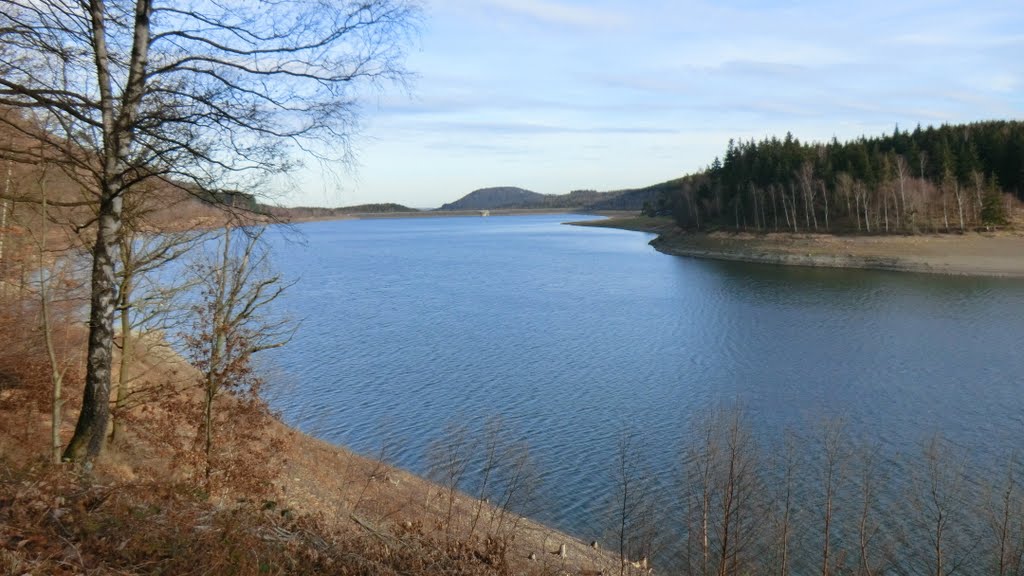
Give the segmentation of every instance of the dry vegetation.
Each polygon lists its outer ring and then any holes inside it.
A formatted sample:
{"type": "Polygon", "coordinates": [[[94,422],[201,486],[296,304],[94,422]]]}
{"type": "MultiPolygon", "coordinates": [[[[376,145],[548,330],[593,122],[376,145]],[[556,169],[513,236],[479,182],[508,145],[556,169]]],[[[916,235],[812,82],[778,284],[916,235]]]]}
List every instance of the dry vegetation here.
{"type": "MultiPolygon", "coordinates": [[[[496,427],[489,443],[473,447],[491,449],[494,487],[480,492],[506,497],[491,504],[459,492],[457,482],[434,484],[388,465],[383,459],[365,458],[297,432],[275,420],[260,397],[228,393],[218,398],[213,473],[207,478],[202,443],[203,375],[170,348],[159,332],[135,338],[131,401],[113,412],[123,432],[89,471],[50,463],[52,368],[47,355],[36,282],[17,283],[20,273],[15,265],[6,283],[0,335],[0,574],[283,574],[314,573],[361,574],[500,574],[611,573],[615,563],[600,551],[523,518],[509,509],[527,485],[499,479],[497,460],[513,454],[496,427]]],[[[74,407],[80,403],[85,332],[79,319],[84,302],[79,284],[67,282],[51,292],[52,335],[64,385],[60,440],[66,443],[74,426],[74,407]]],[[[467,444],[458,448],[439,446],[439,458],[446,454],[462,466],[467,444]]],[[[26,253],[25,266],[34,267],[33,257],[26,253]]]]}
{"type": "Polygon", "coordinates": [[[0,241],[0,574],[263,574],[286,573],[401,574],[610,573],[607,555],[513,513],[513,497],[488,503],[460,492],[458,483],[443,487],[296,432],[278,421],[259,394],[260,376],[251,372],[244,358],[221,373],[212,417],[213,443],[209,453],[204,447],[205,374],[169,348],[163,333],[143,330],[144,319],[168,327],[167,337],[187,341],[186,333],[206,343],[201,324],[215,324],[181,304],[165,286],[146,286],[145,276],[182,250],[194,251],[198,234],[231,222],[252,223],[245,213],[217,210],[185,190],[166,185],[127,197],[124,242],[119,260],[119,293],[126,295],[125,270],[133,270],[134,292],[117,306],[132,313],[115,341],[110,437],[101,458],[86,468],[54,463],[71,437],[82,401],[87,333],[89,246],[95,239],[95,216],[89,192],[54,166],[5,162],[0,241]],[[187,231],[166,246],[148,240],[158,230],[162,239],[187,231]]]}

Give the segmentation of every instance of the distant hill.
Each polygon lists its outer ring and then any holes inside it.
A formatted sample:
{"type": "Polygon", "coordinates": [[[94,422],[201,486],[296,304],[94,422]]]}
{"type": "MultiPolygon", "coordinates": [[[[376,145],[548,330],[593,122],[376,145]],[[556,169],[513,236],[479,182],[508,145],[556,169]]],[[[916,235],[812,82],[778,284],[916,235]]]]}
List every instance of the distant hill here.
{"type": "Polygon", "coordinates": [[[289,208],[273,206],[261,205],[260,210],[265,213],[278,218],[302,219],[311,218],[329,218],[343,215],[356,214],[378,214],[387,213],[420,212],[417,209],[394,203],[380,203],[378,204],[366,204],[333,208],[311,207],[297,207],[289,208]]]}
{"type": "Polygon", "coordinates": [[[592,190],[575,190],[566,194],[556,195],[546,195],[515,187],[504,187],[486,188],[473,191],[457,201],[443,205],[439,210],[445,211],[464,210],[529,209],[573,209],[583,211],[610,210],[641,210],[645,202],[654,203],[662,190],[673,185],[673,181],[643,188],[604,192],[592,190]]]}
{"type": "Polygon", "coordinates": [[[503,208],[518,208],[531,207],[535,204],[542,202],[545,197],[544,195],[517,187],[494,187],[479,189],[474,191],[454,202],[443,205],[438,209],[444,211],[467,210],[487,210],[503,208]]]}

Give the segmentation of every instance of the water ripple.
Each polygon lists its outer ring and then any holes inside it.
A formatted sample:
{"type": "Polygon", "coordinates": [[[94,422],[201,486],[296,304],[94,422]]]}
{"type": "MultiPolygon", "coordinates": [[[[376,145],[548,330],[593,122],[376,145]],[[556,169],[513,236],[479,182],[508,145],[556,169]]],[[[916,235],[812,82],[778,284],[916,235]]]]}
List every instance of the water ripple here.
{"type": "Polygon", "coordinates": [[[282,300],[288,314],[305,320],[291,345],[273,352],[273,360],[292,377],[292,388],[273,402],[286,418],[304,429],[372,455],[385,446],[388,459],[419,472],[428,471],[427,449],[452,421],[475,424],[499,413],[528,443],[544,479],[552,524],[583,535],[594,535],[610,488],[615,448],[622,429],[635,430],[659,482],[677,473],[690,424],[714,407],[734,403],[745,405],[755,437],[769,444],[791,429],[809,436],[825,417],[843,417],[850,436],[880,446],[898,472],[897,454],[918,452],[923,439],[939,432],[980,457],[1019,443],[1024,427],[1024,318],[1010,311],[1024,308],[1024,283],[856,271],[798,269],[667,257],[645,246],[650,236],[614,230],[560,226],[564,216],[352,221],[302,224],[308,246],[280,245],[278,262],[286,275],[302,279],[282,300]]]}

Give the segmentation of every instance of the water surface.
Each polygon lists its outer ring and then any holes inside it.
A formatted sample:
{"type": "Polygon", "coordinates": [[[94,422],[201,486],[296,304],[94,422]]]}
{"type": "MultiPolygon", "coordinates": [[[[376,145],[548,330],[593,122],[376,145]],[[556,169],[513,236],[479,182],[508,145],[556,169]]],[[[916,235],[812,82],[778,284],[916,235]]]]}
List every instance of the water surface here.
{"type": "Polygon", "coordinates": [[[635,430],[656,474],[670,477],[681,462],[680,446],[693,420],[720,405],[742,404],[755,435],[770,444],[786,430],[811,431],[827,418],[843,418],[848,435],[882,447],[886,454],[917,452],[925,438],[938,432],[979,458],[1003,452],[1024,438],[1024,317],[1024,281],[867,271],[790,268],[664,256],[646,245],[652,235],[611,229],[563,226],[569,215],[474,218],[428,218],[324,222],[301,225],[307,245],[279,243],[277,261],[284,274],[301,279],[286,295],[281,307],[304,323],[291,345],[271,354],[289,386],[273,400],[288,421],[323,438],[374,455],[386,444],[390,460],[419,473],[427,472],[427,447],[451,421],[474,424],[498,414],[527,442],[543,476],[548,507],[542,519],[585,538],[599,534],[617,439],[625,426],[635,430]]]}

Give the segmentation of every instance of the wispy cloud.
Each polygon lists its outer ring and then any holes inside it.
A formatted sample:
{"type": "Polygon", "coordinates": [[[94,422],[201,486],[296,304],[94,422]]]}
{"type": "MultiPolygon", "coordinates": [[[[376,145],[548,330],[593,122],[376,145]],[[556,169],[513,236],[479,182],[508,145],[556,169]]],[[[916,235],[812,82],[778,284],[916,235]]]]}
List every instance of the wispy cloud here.
{"type": "Polygon", "coordinates": [[[918,124],[1019,117],[1024,109],[1024,65],[1018,55],[1024,47],[1024,15],[1019,0],[989,0],[979,3],[921,0],[865,0],[854,7],[840,1],[590,0],[429,0],[429,18],[419,51],[412,54],[409,64],[419,77],[410,99],[404,94],[388,95],[367,108],[366,139],[374,139],[362,158],[364,201],[394,200],[417,206],[450,200],[452,188],[471,189],[495,178],[553,192],[585,187],[640,185],[679,175],[708,164],[731,138],[759,138],[791,132],[802,140],[850,138],[918,124]],[[404,169],[393,169],[398,158],[404,169]]]}
{"type": "Polygon", "coordinates": [[[677,129],[664,127],[623,125],[601,126],[577,126],[524,122],[486,122],[439,121],[422,123],[416,126],[418,130],[436,134],[441,133],[449,133],[455,135],[475,134],[504,135],[556,135],[560,134],[573,135],[639,135],[672,134],[678,133],[677,129]]]}
{"type": "Polygon", "coordinates": [[[623,13],[586,6],[548,0],[486,0],[487,4],[503,11],[532,19],[547,24],[566,25],[590,28],[614,28],[623,25],[627,19],[623,13]]]}

